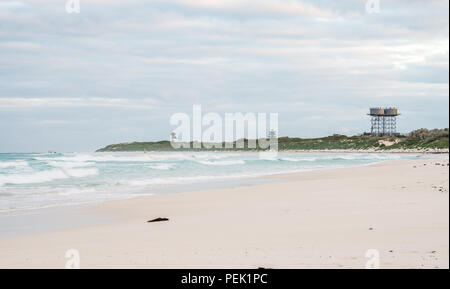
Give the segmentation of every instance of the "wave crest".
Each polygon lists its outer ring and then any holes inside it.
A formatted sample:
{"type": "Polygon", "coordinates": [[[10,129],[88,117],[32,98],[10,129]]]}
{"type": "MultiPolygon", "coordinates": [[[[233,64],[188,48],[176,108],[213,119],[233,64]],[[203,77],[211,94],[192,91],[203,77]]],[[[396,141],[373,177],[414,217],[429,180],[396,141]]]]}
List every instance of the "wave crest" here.
{"type": "Polygon", "coordinates": [[[199,161],[197,162],[204,165],[221,166],[225,166],[240,165],[244,165],[246,161],[242,160],[236,160],[218,161],[212,161],[206,160],[208,161],[199,161]]]}

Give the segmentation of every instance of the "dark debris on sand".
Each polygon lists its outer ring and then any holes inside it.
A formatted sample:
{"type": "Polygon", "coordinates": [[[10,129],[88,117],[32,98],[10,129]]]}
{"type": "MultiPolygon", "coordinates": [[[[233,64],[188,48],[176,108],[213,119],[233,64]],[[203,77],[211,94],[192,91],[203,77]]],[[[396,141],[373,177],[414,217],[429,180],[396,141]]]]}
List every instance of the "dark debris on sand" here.
{"type": "Polygon", "coordinates": [[[170,220],[168,218],[164,218],[158,217],[158,218],[147,221],[147,223],[157,222],[168,221],[170,220]]]}

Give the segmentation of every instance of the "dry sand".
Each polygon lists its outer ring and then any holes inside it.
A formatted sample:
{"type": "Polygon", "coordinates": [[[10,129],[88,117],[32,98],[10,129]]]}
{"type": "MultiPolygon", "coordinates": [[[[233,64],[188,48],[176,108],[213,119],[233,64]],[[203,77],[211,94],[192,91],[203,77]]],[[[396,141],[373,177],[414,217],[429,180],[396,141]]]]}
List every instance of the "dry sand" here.
{"type": "Polygon", "coordinates": [[[66,261],[65,254],[68,249],[78,249],[82,268],[319,268],[364,268],[368,259],[365,255],[368,249],[376,249],[380,253],[380,268],[449,268],[449,173],[447,160],[393,161],[360,168],[320,171],[275,177],[280,181],[274,183],[240,188],[160,195],[110,202],[83,209],[90,213],[114,216],[115,221],[105,225],[94,225],[48,233],[0,239],[0,268],[64,268],[66,261]],[[168,217],[170,221],[153,223],[146,221],[158,217],[168,217]]]}

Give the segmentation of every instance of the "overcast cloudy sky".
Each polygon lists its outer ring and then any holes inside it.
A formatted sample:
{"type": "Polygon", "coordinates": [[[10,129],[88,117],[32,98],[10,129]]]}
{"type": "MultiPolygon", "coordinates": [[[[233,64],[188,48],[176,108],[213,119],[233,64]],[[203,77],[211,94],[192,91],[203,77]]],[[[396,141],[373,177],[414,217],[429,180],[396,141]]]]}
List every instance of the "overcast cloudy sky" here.
{"type": "Polygon", "coordinates": [[[204,112],[278,112],[280,135],[307,137],[323,136],[335,133],[356,134],[370,129],[367,111],[370,106],[398,106],[402,114],[398,121],[398,130],[403,133],[421,127],[449,127],[449,2],[445,0],[380,0],[380,13],[366,13],[366,0],[304,0],[164,0],[148,1],[126,0],[80,0],[81,13],[68,14],[65,9],[66,0],[0,0],[0,152],[47,151],[91,151],[111,143],[167,139],[170,131],[169,118],[175,112],[191,112],[193,104],[202,104],[204,112]]]}

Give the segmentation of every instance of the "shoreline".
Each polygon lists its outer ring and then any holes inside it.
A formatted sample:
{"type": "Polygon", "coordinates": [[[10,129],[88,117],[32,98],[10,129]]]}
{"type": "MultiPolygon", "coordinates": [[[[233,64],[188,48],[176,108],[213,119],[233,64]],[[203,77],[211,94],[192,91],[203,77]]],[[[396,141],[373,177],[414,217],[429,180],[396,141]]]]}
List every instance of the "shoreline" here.
{"type": "MultiPolygon", "coordinates": [[[[132,196],[117,196],[113,198],[109,198],[79,202],[63,203],[24,208],[20,207],[8,210],[6,209],[0,209],[0,224],[2,223],[2,216],[12,215],[63,208],[84,207],[110,201],[126,199],[142,196],[156,194],[177,193],[189,190],[195,190],[218,189],[228,187],[242,186],[239,184],[247,181],[253,184],[263,183],[263,180],[270,179],[271,176],[302,173],[311,171],[348,168],[355,168],[382,162],[381,160],[375,160],[365,164],[354,164],[326,167],[291,169],[282,170],[275,172],[260,172],[252,174],[222,176],[218,176],[214,179],[204,178],[206,179],[179,184],[173,183],[161,184],[157,184],[139,193],[132,196]]],[[[294,154],[299,156],[312,155],[323,155],[340,154],[340,151],[327,152],[325,151],[317,153],[312,152],[288,151],[280,151],[280,157],[286,154],[294,154]]],[[[143,152],[113,152],[111,153],[100,153],[98,154],[116,155],[121,156],[146,154],[143,152]]],[[[241,155],[253,155],[259,153],[255,151],[245,152],[247,151],[236,151],[230,154],[241,155]]],[[[431,156],[431,154],[414,153],[410,152],[408,155],[420,157],[421,156],[431,156]]],[[[203,152],[207,154],[229,154],[223,151],[203,152]]],[[[365,153],[346,152],[349,154],[363,154],[365,153]]],[[[0,225],[0,237],[2,236],[2,231],[0,225]]],[[[170,155],[173,152],[166,152],[170,155]]],[[[269,159],[273,156],[269,154],[269,159]]],[[[85,154],[83,153],[74,153],[77,154],[85,154]]],[[[437,157],[435,154],[433,158],[437,157]]]]}
{"type": "MultiPolygon", "coordinates": [[[[253,185],[263,184],[265,180],[272,180],[278,176],[307,173],[308,172],[333,170],[340,169],[366,167],[391,160],[379,160],[371,163],[350,165],[346,166],[311,168],[289,171],[264,173],[252,175],[248,175],[237,177],[219,176],[214,180],[203,180],[196,182],[184,184],[182,188],[180,184],[166,184],[162,187],[157,185],[147,196],[151,196],[155,194],[166,194],[179,193],[187,191],[202,191],[214,189],[229,188],[253,185]],[[153,193],[156,189],[159,193],[153,193]]],[[[0,211],[0,225],[2,222],[2,218],[5,217],[27,214],[39,214],[39,212],[43,212],[55,210],[66,209],[70,210],[78,208],[84,208],[107,202],[136,198],[146,196],[147,193],[141,195],[122,197],[77,203],[65,204],[59,204],[48,206],[29,208],[22,208],[6,211],[0,211]]],[[[379,153],[375,151],[343,151],[339,150],[325,151],[296,151],[298,150],[286,151],[279,151],[280,154],[303,154],[310,155],[315,153],[320,154],[346,153],[350,154],[379,153]]],[[[130,154],[144,154],[144,152],[99,152],[99,154],[110,153],[123,155],[130,154]]],[[[435,155],[433,159],[439,157],[434,153],[405,152],[402,154],[417,155],[435,155]]],[[[239,154],[260,153],[256,151],[234,151],[233,153],[239,154]]],[[[228,153],[224,151],[207,151],[204,153],[228,153]]],[[[3,236],[0,228],[0,238],[3,236]]],[[[391,154],[400,154],[393,152],[391,154]]]]}
{"type": "MultiPolygon", "coordinates": [[[[331,149],[329,150],[278,150],[277,153],[351,153],[377,153],[384,154],[382,153],[393,154],[449,154],[450,149],[388,149],[384,150],[370,149],[365,150],[361,149],[331,149]]],[[[116,153],[121,153],[125,154],[130,153],[159,153],[186,152],[190,152],[219,153],[253,153],[268,152],[261,150],[262,151],[250,150],[166,150],[148,150],[144,151],[104,151],[82,152],[84,151],[76,152],[72,151],[68,152],[56,152],[53,154],[64,153],[93,153],[97,154],[116,153]]],[[[47,154],[49,153],[43,152],[0,152],[0,154],[47,154]]]]}
{"type": "Polygon", "coordinates": [[[314,171],[297,174],[270,176],[282,181],[278,183],[143,197],[108,202],[84,208],[85,212],[105,216],[114,216],[115,220],[106,223],[27,236],[0,238],[0,268],[64,268],[66,249],[79,249],[82,268],[302,268],[364,268],[366,260],[365,253],[370,248],[380,250],[382,268],[448,268],[449,244],[448,159],[442,159],[390,161],[357,168],[314,171]],[[168,217],[168,222],[147,223],[147,221],[159,217],[168,217]]]}
{"type": "Polygon", "coordinates": [[[300,152],[313,153],[315,152],[320,153],[377,153],[381,154],[385,153],[392,154],[448,154],[450,150],[446,149],[441,149],[419,150],[414,150],[416,149],[408,150],[401,149],[383,150],[379,150],[371,149],[369,150],[295,150],[291,151],[289,150],[279,151],[282,152],[293,152],[302,153],[300,152]]]}
{"type": "MultiPolygon", "coordinates": [[[[287,153],[347,153],[351,154],[358,153],[397,154],[424,154],[426,155],[431,154],[449,154],[450,150],[448,149],[389,149],[385,150],[369,149],[365,150],[353,149],[332,149],[328,150],[279,150],[275,152],[282,154],[287,153]]],[[[270,152],[262,150],[261,151],[253,150],[166,150],[168,151],[160,150],[149,150],[147,151],[96,151],[91,153],[105,154],[110,153],[144,153],[168,153],[177,152],[210,153],[259,153],[270,152]]]]}
{"type": "Polygon", "coordinates": [[[151,193],[144,195],[102,200],[92,202],[52,206],[29,209],[21,209],[4,212],[0,212],[0,238],[22,237],[55,232],[59,230],[69,230],[87,226],[106,224],[116,220],[115,216],[108,214],[98,214],[91,209],[106,203],[143,198],[151,198],[157,195],[161,196],[164,195],[181,194],[191,192],[199,192],[222,189],[227,189],[242,188],[278,182],[274,177],[281,175],[290,175],[288,174],[275,174],[273,175],[264,175],[252,177],[231,178],[231,183],[226,180],[220,180],[216,182],[194,183],[189,185],[184,189],[179,185],[170,185],[164,188],[161,193],[157,194],[151,193]],[[84,216],[80,220],[76,216],[84,216]],[[14,228],[19,226],[19,230],[14,228]],[[65,226],[62,222],[66,222],[65,226]]]}

